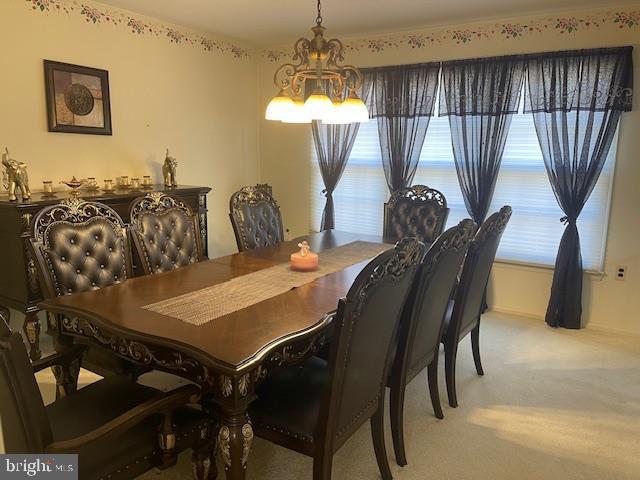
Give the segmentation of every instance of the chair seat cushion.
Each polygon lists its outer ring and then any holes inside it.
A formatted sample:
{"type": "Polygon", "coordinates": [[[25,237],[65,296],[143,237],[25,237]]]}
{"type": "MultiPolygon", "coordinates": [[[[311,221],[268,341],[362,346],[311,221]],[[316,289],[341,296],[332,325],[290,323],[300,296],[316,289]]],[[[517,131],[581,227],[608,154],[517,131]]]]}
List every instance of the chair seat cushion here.
{"type": "Polygon", "coordinates": [[[258,399],[250,406],[250,416],[259,434],[260,429],[264,429],[279,433],[285,436],[304,441],[308,443],[313,443],[323,392],[328,383],[329,375],[327,362],[323,358],[312,357],[302,364],[281,370],[268,379],[258,390],[258,399]]]}
{"type": "MultiPolygon", "coordinates": [[[[47,411],[55,441],[68,440],[93,430],[144,402],[161,394],[158,390],[118,377],[109,377],[89,385],[66,397],[62,398],[47,406],[47,411]]],[[[109,478],[113,480],[120,478],[131,478],[152,468],[158,464],[158,430],[162,420],[162,415],[152,415],[114,441],[97,441],[79,450],[80,478],[93,479],[109,478]]],[[[196,444],[201,429],[209,425],[210,419],[196,407],[183,407],[175,411],[173,419],[176,429],[176,453],[196,444]]]]}

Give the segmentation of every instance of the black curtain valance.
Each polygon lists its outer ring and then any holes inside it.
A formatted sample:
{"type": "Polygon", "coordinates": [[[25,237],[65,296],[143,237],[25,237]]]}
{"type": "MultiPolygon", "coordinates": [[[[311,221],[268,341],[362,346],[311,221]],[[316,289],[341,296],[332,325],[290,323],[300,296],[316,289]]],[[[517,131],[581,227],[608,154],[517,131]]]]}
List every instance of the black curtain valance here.
{"type": "Polygon", "coordinates": [[[529,88],[525,98],[525,113],[585,111],[601,112],[608,111],[628,111],[632,110],[633,73],[632,46],[615,48],[569,51],[530,55],[526,56],[529,82],[529,88]]]}
{"type": "Polygon", "coordinates": [[[491,57],[479,59],[450,61],[442,63],[441,69],[442,73],[439,115],[444,116],[449,115],[466,116],[471,115],[498,116],[517,113],[519,104],[526,63],[524,55],[517,56],[491,57]]]}
{"type": "MultiPolygon", "coordinates": [[[[523,64],[522,74],[533,80],[538,77],[541,88],[536,90],[525,89],[525,113],[580,110],[585,111],[632,110],[633,74],[632,46],[619,47],[548,52],[457,60],[453,61],[398,65],[362,69],[363,74],[371,76],[372,90],[368,105],[371,118],[411,116],[434,116],[436,97],[426,91],[432,92],[440,71],[459,72],[469,78],[469,72],[479,72],[478,79],[487,79],[480,74],[489,71],[489,66],[503,65],[503,75],[520,73],[519,64],[523,64]],[[416,91],[417,85],[429,85],[423,92],[416,91]],[[594,90],[589,88],[594,84],[599,86],[594,90]]],[[[517,113],[519,100],[501,90],[499,77],[493,79],[494,85],[485,88],[481,95],[449,99],[449,105],[442,91],[446,86],[446,78],[440,83],[440,115],[492,114],[492,109],[499,106],[502,110],[499,114],[517,113]]]]}
{"type": "Polygon", "coordinates": [[[426,63],[364,69],[363,74],[370,79],[372,85],[368,105],[371,118],[403,118],[430,117],[434,115],[440,67],[440,62],[426,63]]]}

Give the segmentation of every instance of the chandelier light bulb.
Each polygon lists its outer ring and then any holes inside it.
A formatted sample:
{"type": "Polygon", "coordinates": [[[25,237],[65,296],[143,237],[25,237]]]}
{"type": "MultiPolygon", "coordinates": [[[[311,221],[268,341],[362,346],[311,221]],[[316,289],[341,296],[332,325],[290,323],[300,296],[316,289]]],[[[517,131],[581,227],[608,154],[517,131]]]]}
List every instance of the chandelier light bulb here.
{"type": "Polygon", "coordinates": [[[283,123],[308,124],[311,123],[311,119],[308,115],[303,100],[296,99],[292,100],[292,104],[281,121],[283,123]]]}
{"type": "Polygon", "coordinates": [[[330,98],[326,94],[315,92],[308,97],[304,104],[304,108],[307,116],[313,120],[323,120],[331,116],[335,108],[330,98]]]}
{"type": "Polygon", "coordinates": [[[341,111],[344,116],[349,119],[349,122],[358,123],[366,123],[369,119],[369,112],[364,102],[356,95],[352,93],[341,105],[341,111]]]}
{"type": "Polygon", "coordinates": [[[295,106],[293,99],[287,95],[283,90],[278,95],[272,98],[267,107],[265,115],[265,119],[270,120],[283,120],[295,106]]]}
{"type": "Polygon", "coordinates": [[[331,124],[335,125],[340,124],[347,124],[352,122],[343,114],[342,105],[343,102],[339,100],[333,100],[333,108],[330,115],[326,118],[321,121],[325,124],[331,124]]]}

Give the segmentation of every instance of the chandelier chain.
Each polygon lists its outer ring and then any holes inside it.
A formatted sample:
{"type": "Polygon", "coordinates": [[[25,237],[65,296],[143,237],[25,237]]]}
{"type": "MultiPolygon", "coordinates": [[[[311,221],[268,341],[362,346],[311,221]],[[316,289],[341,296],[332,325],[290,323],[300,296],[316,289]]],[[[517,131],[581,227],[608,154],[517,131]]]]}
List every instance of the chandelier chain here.
{"type": "Polygon", "coordinates": [[[321,6],[321,0],[318,0],[317,3],[317,14],[316,23],[317,25],[321,25],[322,23],[321,6]]]}

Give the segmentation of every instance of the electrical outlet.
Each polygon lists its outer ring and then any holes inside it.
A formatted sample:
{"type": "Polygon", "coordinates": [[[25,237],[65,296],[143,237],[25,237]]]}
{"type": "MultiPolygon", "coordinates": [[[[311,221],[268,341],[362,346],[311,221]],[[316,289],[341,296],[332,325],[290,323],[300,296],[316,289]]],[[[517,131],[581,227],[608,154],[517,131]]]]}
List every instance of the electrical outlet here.
{"type": "Polygon", "coordinates": [[[623,265],[620,265],[616,267],[615,277],[617,281],[622,281],[626,280],[627,270],[627,266],[623,265]]]}

